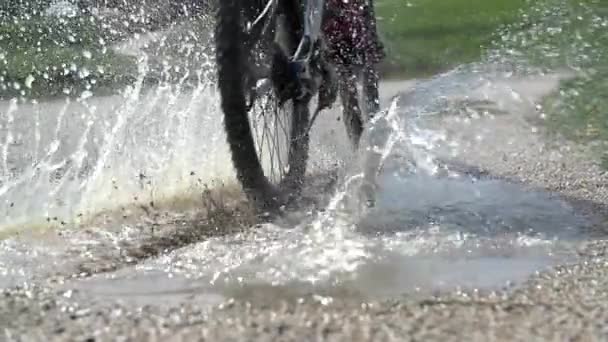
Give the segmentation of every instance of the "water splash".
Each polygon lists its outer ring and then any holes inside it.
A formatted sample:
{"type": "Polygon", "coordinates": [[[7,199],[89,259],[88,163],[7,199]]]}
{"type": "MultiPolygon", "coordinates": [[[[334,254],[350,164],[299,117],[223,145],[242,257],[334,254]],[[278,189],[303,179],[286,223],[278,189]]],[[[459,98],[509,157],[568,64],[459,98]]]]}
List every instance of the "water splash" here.
{"type": "MultiPolygon", "coordinates": [[[[385,298],[418,291],[426,293],[441,289],[466,288],[500,288],[572,256],[572,248],[583,235],[581,229],[590,223],[562,200],[522,186],[465,172],[440,163],[434,150],[447,139],[442,133],[423,128],[424,121],[438,118],[433,102],[440,100],[428,92],[429,84],[440,85],[444,92],[460,98],[475,98],[485,82],[478,76],[463,84],[463,74],[452,72],[421,84],[393,102],[387,110],[377,116],[363,142],[360,163],[351,167],[324,210],[313,213],[299,225],[266,224],[244,233],[209,240],[179,249],[113,274],[110,280],[96,279],[80,284],[80,288],[104,296],[122,296],[111,289],[159,278],[162,273],[185,284],[183,293],[200,293],[223,297],[263,298],[265,303],[276,301],[283,288],[292,298],[310,293],[321,295],[355,295],[369,298],[385,298]],[[412,106],[399,105],[405,97],[412,106]]],[[[497,100],[514,89],[494,83],[497,100]]],[[[161,281],[159,286],[174,294],[175,284],[163,286],[161,281]]]]}
{"type": "Polygon", "coordinates": [[[213,59],[198,58],[201,51],[185,51],[187,56],[196,54],[199,62],[194,71],[166,65],[160,76],[167,80],[152,88],[145,85],[152,73],[148,52],[137,49],[138,69],[136,82],[114,96],[89,96],[42,101],[18,99],[0,103],[3,124],[0,133],[2,144],[2,176],[0,180],[0,210],[3,214],[0,224],[0,230],[25,225],[56,225],[77,223],[100,211],[117,209],[125,205],[146,205],[176,196],[198,196],[204,184],[223,177],[229,178],[232,171],[227,158],[217,158],[225,154],[220,115],[208,115],[218,112],[218,103],[212,75],[213,59]],[[172,82],[176,69],[180,71],[180,82],[172,82]]]}
{"type": "MultiPolygon", "coordinates": [[[[547,267],[571,252],[570,242],[578,240],[581,229],[589,223],[561,200],[528,188],[488,178],[441,161],[442,156],[457,157],[465,149],[450,139],[445,129],[431,125],[443,116],[452,116],[467,124],[479,119],[509,114],[516,121],[531,113],[536,116],[536,99],[556,84],[540,78],[539,70],[520,72],[527,63],[516,59],[519,54],[501,53],[482,62],[468,65],[419,83],[415,88],[400,95],[385,112],[375,118],[363,139],[362,154],[346,171],[327,206],[296,225],[279,223],[263,225],[244,233],[212,239],[172,251],[111,274],[110,292],[120,293],[128,285],[140,293],[151,290],[141,285],[153,281],[162,289],[164,276],[172,290],[211,292],[229,296],[239,291],[255,292],[260,287],[295,287],[297,293],[339,289],[377,296],[393,296],[418,288],[433,290],[450,286],[501,287],[508,280],[521,280],[537,269],[547,267]]],[[[212,70],[212,60],[206,68],[180,71],[167,63],[151,66],[138,51],[139,81],[119,95],[39,103],[10,102],[1,111],[6,117],[0,141],[3,145],[0,208],[6,214],[2,225],[20,224],[57,217],[58,222],[123,204],[146,203],[174,196],[196,195],[200,185],[213,179],[232,180],[234,176],[223,137],[216,91],[207,70],[212,70]],[[144,90],[145,74],[158,67],[168,80],[178,78],[178,85],[169,82],[144,90]],[[180,86],[195,79],[190,89],[180,86]]],[[[314,152],[322,157],[312,162],[325,169],[347,151],[342,126],[337,127],[328,113],[315,127],[314,152]]],[[[488,138],[482,131],[472,133],[469,140],[482,141],[488,138]]]]}

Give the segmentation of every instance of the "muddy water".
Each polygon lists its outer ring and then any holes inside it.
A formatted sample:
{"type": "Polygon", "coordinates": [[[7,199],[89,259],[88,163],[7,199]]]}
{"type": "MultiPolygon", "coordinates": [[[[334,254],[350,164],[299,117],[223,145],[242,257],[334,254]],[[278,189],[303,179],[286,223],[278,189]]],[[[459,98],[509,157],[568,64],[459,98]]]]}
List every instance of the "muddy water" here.
{"type": "MultiPolygon", "coordinates": [[[[498,179],[457,163],[459,155],[467,150],[452,143],[443,130],[432,127],[437,118],[467,114],[462,119],[476,121],[478,125],[500,131],[500,126],[493,126],[495,115],[509,115],[516,121],[533,114],[536,99],[555,87],[558,77],[517,78],[493,73],[472,73],[466,70],[458,70],[434,79],[420,82],[385,105],[386,110],[374,120],[360,153],[343,166],[337,186],[328,194],[322,210],[300,213],[297,220],[285,219],[227,236],[209,238],[109,272],[62,283],[61,287],[89,300],[118,300],[140,305],[171,305],[194,302],[212,305],[234,298],[270,303],[279,299],[296,299],[311,293],[323,304],[336,295],[360,299],[385,298],[457,288],[497,289],[523,281],[532,274],[572,258],[577,243],[585,239],[584,230],[594,218],[580,216],[566,201],[540,190],[498,179]]],[[[121,242],[136,239],[145,232],[125,224],[112,232],[96,231],[88,235],[88,240],[77,238],[35,244],[11,238],[3,242],[4,285],[41,278],[46,270],[45,263],[69,269],[74,266],[64,257],[84,258],[76,244],[111,246],[119,251],[121,242]]],[[[319,169],[349,152],[340,144],[341,124],[330,113],[317,124],[314,161],[319,169]]],[[[471,139],[479,140],[484,131],[471,132],[471,139]]],[[[387,86],[399,88],[398,83],[387,86]]]]}

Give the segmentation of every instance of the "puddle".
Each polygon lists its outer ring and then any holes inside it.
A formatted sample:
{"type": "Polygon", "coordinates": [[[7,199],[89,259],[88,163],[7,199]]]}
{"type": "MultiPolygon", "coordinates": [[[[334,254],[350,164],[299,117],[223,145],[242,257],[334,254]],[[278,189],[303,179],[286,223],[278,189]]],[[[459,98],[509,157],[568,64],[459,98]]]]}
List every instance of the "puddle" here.
{"type": "Polygon", "coordinates": [[[585,219],[578,215],[568,204],[549,194],[538,191],[534,191],[522,186],[495,179],[478,179],[460,176],[439,178],[423,175],[416,175],[401,177],[395,174],[385,175],[379,178],[379,189],[375,205],[357,225],[360,233],[383,234],[407,231],[430,223],[463,235],[472,235],[480,237],[497,237],[511,234],[549,240],[558,239],[562,240],[580,237],[580,228],[588,224],[585,219]]]}
{"type": "MultiPolygon", "coordinates": [[[[584,238],[581,231],[590,224],[563,201],[552,195],[438,163],[434,151],[435,146],[449,144],[441,132],[420,128],[417,121],[451,111],[451,103],[457,103],[459,111],[476,97],[481,97],[484,107],[493,106],[506,114],[527,108],[528,98],[514,95],[513,88],[465,71],[448,72],[444,77],[420,83],[407,93],[396,99],[385,113],[378,115],[363,142],[361,165],[350,166],[326,208],[307,216],[298,224],[276,222],[255,227],[243,233],[208,239],[109,273],[67,283],[64,287],[77,290],[86,298],[129,301],[137,305],[162,305],[198,301],[212,306],[230,297],[272,303],[282,299],[295,299],[312,294],[320,298],[353,297],[359,299],[381,299],[459,289],[500,289],[523,281],[537,271],[541,271],[570,259],[574,246],[584,238]],[[438,92],[449,95],[449,101],[437,96],[438,92]],[[373,207],[361,205],[372,199],[373,207]]],[[[331,124],[332,116],[326,116],[317,134],[331,136],[336,147],[327,149],[337,155],[342,155],[334,129],[344,132],[340,124],[331,124]]],[[[331,162],[332,158],[320,152],[314,148],[317,160],[331,162]]]]}
{"type": "Polygon", "coordinates": [[[583,237],[581,231],[589,222],[558,198],[520,186],[493,179],[477,179],[462,175],[452,178],[440,178],[420,175],[400,178],[393,176],[381,179],[375,208],[358,215],[338,205],[296,227],[283,227],[269,224],[257,227],[246,233],[213,239],[183,248],[110,275],[84,281],[76,287],[92,296],[159,304],[188,298],[210,303],[235,298],[269,304],[284,300],[294,300],[311,295],[326,298],[387,299],[404,295],[415,296],[459,289],[500,290],[524,281],[533,274],[569,260],[576,245],[583,237]]]}
{"type": "Polygon", "coordinates": [[[523,281],[536,272],[569,260],[574,247],[581,237],[580,229],[588,223],[563,202],[550,196],[496,180],[447,179],[415,178],[392,183],[380,195],[375,208],[356,221],[349,221],[354,215],[339,210],[313,219],[298,227],[284,227],[269,224],[254,228],[251,232],[228,237],[216,238],[177,250],[160,257],[97,279],[89,279],[78,284],[78,288],[101,298],[127,298],[141,304],[142,300],[160,303],[193,298],[214,302],[234,298],[272,303],[285,299],[292,300],[312,294],[331,298],[351,296],[360,300],[393,298],[405,295],[422,295],[458,289],[501,289],[523,281]]]}

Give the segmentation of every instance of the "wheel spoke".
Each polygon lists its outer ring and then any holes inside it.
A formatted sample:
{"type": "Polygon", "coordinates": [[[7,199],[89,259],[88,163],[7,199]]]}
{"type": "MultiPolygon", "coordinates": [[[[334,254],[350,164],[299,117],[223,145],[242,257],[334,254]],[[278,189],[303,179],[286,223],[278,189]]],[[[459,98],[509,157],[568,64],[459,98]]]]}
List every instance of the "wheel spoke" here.
{"type": "Polygon", "coordinates": [[[290,130],[287,128],[290,123],[289,115],[290,111],[285,109],[291,106],[279,107],[278,100],[271,90],[265,94],[259,94],[256,100],[257,103],[250,112],[250,120],[257,152],[264,169],[266,175],[274,183],[280,183],[289,168],[288,161],[291,138],[290,130]]]}

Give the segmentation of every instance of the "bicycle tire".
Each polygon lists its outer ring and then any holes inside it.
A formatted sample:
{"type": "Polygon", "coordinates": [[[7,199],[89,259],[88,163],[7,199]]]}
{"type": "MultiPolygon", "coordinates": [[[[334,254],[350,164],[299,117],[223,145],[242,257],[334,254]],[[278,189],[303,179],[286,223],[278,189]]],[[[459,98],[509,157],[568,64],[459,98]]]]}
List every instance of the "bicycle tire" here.
{"type": "Polygon", "coordinates": [[[308,159],[309,138],[308,134],[309,116],[308,101],[291,100],[292,112],[287,157],[288,170],[279,181],[270,179],[261,162],[252,131],[253,122],[247,105],[245,76],[249,70],[247,66],[251,61],[251,50],[245,45],[248,38],[244,28],[244,15],[251,12],[249,8],[244,8],[242,0],[221,0],[218,5],[215,39],[216,39],[216,58],[219,88],[224,119],[224,126],[237,178],[247,196],[259,208],[267,210],[279,207],[298,195],[301,189],[308,159]]]}

